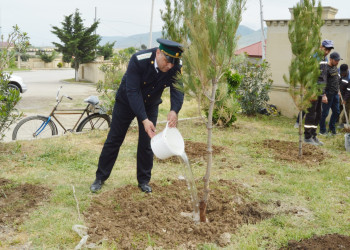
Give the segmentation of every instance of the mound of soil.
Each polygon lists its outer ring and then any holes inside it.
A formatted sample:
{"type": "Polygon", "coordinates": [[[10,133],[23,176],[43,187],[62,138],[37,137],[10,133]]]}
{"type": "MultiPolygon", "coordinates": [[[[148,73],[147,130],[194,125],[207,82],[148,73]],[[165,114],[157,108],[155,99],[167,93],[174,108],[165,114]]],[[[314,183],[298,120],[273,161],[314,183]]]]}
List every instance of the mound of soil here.
{"type": "Polygon", "coordinates": [[[49,196],[50,190],[44,187],[30,184],[16,184],[9,180],[0,178],[0,227],[6,224],[18,224],[22,222],[25,216],[35,209],[42,201],[46,200],[49,196]]]}
{"type": "Polygon", "coordinates": [[[302,156],[303,157],[299,158],[299,144],[296,142],[285,141],[275,140],[264,140],[262,143],[263,147],[273,150],[276,159],[288,161],[292,162],[296,162],[303,163],[309,165],[318,164],[322,162],[328,155],[319,147],[303,143],[302,152],[302,156]]]}
{"type": "Polygon", "coordinates": [[[326,234],[328,235],[318,236],[313,236],[312,238],[304,240],[298,241],[293,240],[288,242],[288,246],[280,249],[283,250],[292,250],[296,249],[301,250],[311,250],[315,249],[320,250],[326,250],[333,249],[331,250],[342,249],[340,250],[346,249],[350,249],[350,237],[348,236],[341,235],[337,234],[326,234]]]}
{"type": "Polygon", "coordinates": [[[152,183],[153,194],[142,194],[137,187],[130,185],[103,193],[93,199],[90,207],[85,214],[89,229],[90,242],[96,243],[103,239],[113,242],[118,248],[125,249],[133,248],[144,249],[149,245],[169,249],[180,246],[187,248],[192,248],[201,243],[216,243],[220,245],[229,244],[230,234],[235,232],[238,227],[245,223],[256,223],[270,216],[270,214],[262,210],[258,203],[253,203],[246,201],[247,194],[236,184],[232,181],[220,181],[216,183],[212,183],[210,197],[207,212],[208,223],[194,223],[192,219],[182,214],[192,212],[190,197],[185,181],[175,180],[166,184],[152,183]],[[228,240],[222,241],[223,236],[228,236],[228,240]]]}
{"type": "MultiPolygon", "coordinates": [[[[189,141],[185,141],[185,151],[188,158],[188,159],[195,160],[206,159],[207,151],[207,144],[205,143],[189,141]]],[[[212,145],[213,153],[212,151],[213,155],[215,155],[221,153],[226,150],[226,148],[222,146],[218,146],[212,145]]],[[[155,160],[159,162],[167,162],[169,161],[178,163],[179,161],[180,163],[180,158],[175,156],[163,160],[157,159],[155,156],[155,160]]]]}

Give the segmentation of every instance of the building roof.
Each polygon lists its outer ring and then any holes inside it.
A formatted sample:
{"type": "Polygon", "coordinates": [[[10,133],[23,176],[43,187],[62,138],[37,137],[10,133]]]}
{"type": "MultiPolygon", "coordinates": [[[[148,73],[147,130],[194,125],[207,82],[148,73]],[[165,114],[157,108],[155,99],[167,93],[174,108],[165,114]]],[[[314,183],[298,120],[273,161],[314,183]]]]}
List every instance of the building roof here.
{"type": "Polygon", "coordinates": [[[0,47],[3,48],[7,47],[8,46],[8,42],[0,42],[0,47]]]}
{"type": "MultiPolygon", "coordinates": [[[[246,53],[249,57],[260,58],[262,58],[262,43],[260,40],[259,42],[252,44],[248,46],[242,48],[236,51],[235,50],[235,55],[238,55],[242,53],[246,53]]],[[[266,41],[265,39],[265,43],[266,45],[266,41]]]]}

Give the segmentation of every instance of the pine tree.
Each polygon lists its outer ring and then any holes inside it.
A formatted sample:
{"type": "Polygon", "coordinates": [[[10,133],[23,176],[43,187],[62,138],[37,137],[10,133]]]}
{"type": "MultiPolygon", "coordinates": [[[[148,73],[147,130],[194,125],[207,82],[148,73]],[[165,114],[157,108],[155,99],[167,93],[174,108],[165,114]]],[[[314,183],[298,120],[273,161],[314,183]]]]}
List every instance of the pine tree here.
{"type": "MultiPolygon", "coordinates": [[[[322,10],[320,1],[317,8],[315,8],[315,0],[305,0],[301,3],[296,5],[293,9],[293,18],[289,23],[289,29],[288,34],[291,45],[293,56],[289,70],[289,80],[285,75],[284,77],[285,81],[290,85],[289,92],[299,111],[306,110],[310,107],[310,101],[315,100],[321,91],[321,86],[317,84],[317,79],[320,73],[319,68],[318,56],[323,54],[320,50],[321,39],[320,30],[323,23],[322,18],[321,20],[322,10]]],[[[300,117],[299,121],[299,157],[302,157],[302,125],[301,112],[299,112],[300,117]]]]}
{"type": "Polygon", "coordinates": [[[200,202],[200,218],[201,222],[206,222],[206,211],[209,195],[209,182],[212,164],[212,144],[213,112],[217,96],[217,90],[227,85],[227,80],[225,74],[231,67],[236,43],[236,39],[235,35],[241,20],[242,13],[246,0],[183,0],[183,5],[181,9],[184,10],[184,23],[188,30],[188,37],[190,42],[183,55],[183,69],[184,73],[182,78],[184,85],[192,89],[203,96],[204,105],[208,106],[207,127],[208,134],[207,143],[207,150],[208,152],[206,173],[203,179],[204,183],[204,189],[203,196],[200,202]]]}
{"type": "Polygon", "coordinates": [[[184,23],[183,17],[184,13],[183,8],[183,0],[165,0],[166,8],[165,12],[161,10],[161,17],[164,22],[164,26],[162,28],[162,36],[163,38],[172,40],[178,42],[182,42],[187,36],[187,32],[188,32],[184,23]]]}
{"type": "Polygon", "coordinates": [[[97,21],[93,23],[90,27],[84,27],[82,18],[77,8],[74,14],[65,17],[62,23],[62,28],[58,28],[57,26],[52,26],[53,30],[51,32],[56,35],[60,40],[63,44],[52,42],[63,55],[63,60],[66,62],[70,62],[74,65],[75,71],[75,80],[78,81],[78,73],[79,65],[83,63],[87,63],[93,61],[96,57],[95,53],[97,46],[101,39],[99,35],[95,34],[94,33],[98,26],[99,22],[97,21]]]}

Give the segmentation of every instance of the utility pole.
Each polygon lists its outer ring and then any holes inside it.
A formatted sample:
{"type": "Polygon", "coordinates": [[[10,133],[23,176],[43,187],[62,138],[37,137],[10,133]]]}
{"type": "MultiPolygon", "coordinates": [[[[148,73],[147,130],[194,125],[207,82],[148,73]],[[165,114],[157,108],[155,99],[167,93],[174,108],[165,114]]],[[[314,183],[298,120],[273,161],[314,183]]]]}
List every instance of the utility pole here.
{"type": "Polygon", "coordinates": [[[262,48],[262,59],[265,60],[265,35],[264,31],[263,18],[263,11],[262,0],[260,0],[260,10],[261,26],[261,32],[262,48]]]}
{"type": "MultiPolygon", "coordinates": [[[[95,5],[95,17],[94,22],[98,21],[97,20],[97,8],[95,5]]],[[[96,61],[96,54],[97,52],[95,47],[95,55],[94,56],[96,61]]],[[[96,28],[94,32],[95,34],[96,37],[96,28]]]]}
{"type": "Polygon", "coordinates": [[[149,40],[149,44],[148,48],[149,50],[152,46],[152,32],[153,18],[154,2],[154,0],[152,0],[152,4],[151,15],[150,30],[149,40]]]}

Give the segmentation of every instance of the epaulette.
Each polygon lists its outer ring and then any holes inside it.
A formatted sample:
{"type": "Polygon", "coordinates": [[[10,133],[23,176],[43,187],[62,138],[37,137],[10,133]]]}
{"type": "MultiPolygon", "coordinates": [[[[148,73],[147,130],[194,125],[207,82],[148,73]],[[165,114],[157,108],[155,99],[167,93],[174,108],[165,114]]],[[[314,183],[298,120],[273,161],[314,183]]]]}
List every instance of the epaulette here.
{"type": "Polygon", "coordinates": [[[148,53],[141,54],[136,56],[138,60],[142,60],[150,58],[152,56],[152,52],[148,52],[148,53]]]}

